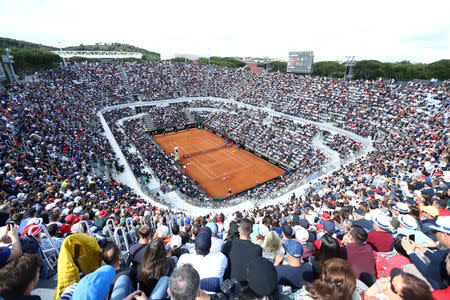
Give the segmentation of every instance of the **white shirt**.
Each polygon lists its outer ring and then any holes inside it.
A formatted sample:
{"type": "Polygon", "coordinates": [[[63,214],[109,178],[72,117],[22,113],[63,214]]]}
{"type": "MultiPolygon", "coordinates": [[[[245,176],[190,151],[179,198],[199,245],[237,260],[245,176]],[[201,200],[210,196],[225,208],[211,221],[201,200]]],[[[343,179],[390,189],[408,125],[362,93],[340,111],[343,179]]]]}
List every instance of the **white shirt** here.
{"type": "Polygon", "coordinates": [[[224,273],[227,267],[228,263],[226,256],[222,252],[214,253],[210,252],[209,254],[205,256],[194,254],[185,254],[181,255],[176,266],[180,266],[186,264],[191,264],[197,271],[199,273],[200,279],[215,277],[220,279],[220,283],[222,283],[224,273]]]}
{"type": "Polygon", "coordinates": [[[223,240],[216,237],[212,237],[211,240],[211,247],[210,252],[222,252],[224,246],[224,242],[223,240]]]}

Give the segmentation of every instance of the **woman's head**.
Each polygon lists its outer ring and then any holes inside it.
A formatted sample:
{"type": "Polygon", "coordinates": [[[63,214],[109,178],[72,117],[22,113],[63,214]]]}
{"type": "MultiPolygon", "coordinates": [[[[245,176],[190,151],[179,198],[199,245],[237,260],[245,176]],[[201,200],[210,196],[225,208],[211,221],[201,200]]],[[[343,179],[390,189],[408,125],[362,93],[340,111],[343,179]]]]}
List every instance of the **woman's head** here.
{"type": "Polygon", "coordinates": [[[355,274],[350,263],[348,261],[338,258],[330,258],[323,263],[322,268],[322,277],[313,283],[305,288],[313,299],[334,299],[351,300],[356,287],[356,281],[355,274]]]}
{"type": "Polygon", "coordinates": [[[402,243],[402,240],[405,235],[399,234],[398,236],[394,238],[393,242],[393,246],[397,253],[403,256],[408,257],[408,255],[406,251],[404,249],[401,243],[402,243]]]}
{"type": "Polygon", "coordinates": [[[270,231],[266,236],[264,240],[263,247],[264,249],[269,251],[275,253],[279,251],[281,247],[281,240],[278,235],[275,231],[270,231]]]}
{"type": "Polygon", "coordinates": [[[330,235],[326,234],[322,236],[320,245],[319,254],[319,259],[322,263],[331,258],[339,258],[340,256],[340,249],[338,241],[330,235]]]}
{"type": "Polygon", "coordinates": [[[395,294],[403,299],[412,300],[432,300],[432,294],[430,288],[426,282],[411,274],[402,272],[396,276],[391,276],[391,291],[395,294]]]}
{"type": "Polygon", "coordinates": [[[161,238],[156,238],[150,242],[146,250],[143,260],[141,264],[141,281],[146,282],[151,278],[155,278],[159,279],[164,261],[166,259],[167,253],[164,243],[161,238]]]}

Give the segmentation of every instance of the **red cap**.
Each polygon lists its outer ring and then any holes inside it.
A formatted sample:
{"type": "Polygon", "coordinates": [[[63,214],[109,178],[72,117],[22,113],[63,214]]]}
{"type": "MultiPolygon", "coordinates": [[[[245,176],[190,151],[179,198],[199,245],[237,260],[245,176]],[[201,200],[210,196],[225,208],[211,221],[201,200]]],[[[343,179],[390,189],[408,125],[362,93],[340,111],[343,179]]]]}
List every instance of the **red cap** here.
{"type": "Polygon", "coordinates": [[[102,218],[106,216],[107,214],[108,213],[104,210],[101,210],[98,215],[101,219],[102,218]]]}
{"type": "Polygon", "coordinates": [[[65,221],[71,223],[73,223],[77,218],[78,217],[74,214],[69,214],[71,215],[66,216],[65,221]]]}
{"type": "Polygon", "coordinates": [[[331,219],[330,215],[327,213],[323,213],[320,217],[321,220],[328,221],[331,219]]]}
{"type": "MultiPolygon", "coordinates": [[[[37,225],[36,223],[31,223],[29,224],[25,227],[21,236],[23,237],[27,235],[29,230],[32,226],[37,225]]],[[[37,227],[33,229],[31,234],[32,236],[36,236],[37,234],[41,232],[42,228],[43,227],[37,227]]]]}

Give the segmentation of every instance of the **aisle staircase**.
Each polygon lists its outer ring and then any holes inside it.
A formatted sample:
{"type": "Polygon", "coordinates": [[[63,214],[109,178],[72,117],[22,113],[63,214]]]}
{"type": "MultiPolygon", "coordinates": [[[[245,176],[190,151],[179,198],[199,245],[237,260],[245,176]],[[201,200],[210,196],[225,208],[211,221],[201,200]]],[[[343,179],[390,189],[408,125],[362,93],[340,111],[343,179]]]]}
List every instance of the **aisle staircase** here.
{"type": "Polygon", "coordinates": [[[132,93],[128,80],[126,73],[122,66],[123,65],[119,65],[120,69],[120,74],[126,90],[127,96],[126,94],[126,98],[127,102],[134,102],[132,95],[132,93]]]}
{"type": "Polygon", "coordinates": [[[197,123],[196,119],[195,118],[190,111],[191,110],[186,109],[185,108],[184,113],[188,121],[188,124],[192,124],[197,123]]]}
{"type": "Polygon", "coordinates": [[[154,124],[150,115],[144,115],[142,118],[145,128],[149,131],[153,131],[157,129],[154,125],[154,124]]]}
{"type": "Polygon", "coordinates": [[[181,88],[180,87],[178,75],[174,67],[173,63],[170,63],[170,67],[173,74],[174,86],[174,97],[177,98],[185,97],[185,95],[183,89],[181,88]]]}

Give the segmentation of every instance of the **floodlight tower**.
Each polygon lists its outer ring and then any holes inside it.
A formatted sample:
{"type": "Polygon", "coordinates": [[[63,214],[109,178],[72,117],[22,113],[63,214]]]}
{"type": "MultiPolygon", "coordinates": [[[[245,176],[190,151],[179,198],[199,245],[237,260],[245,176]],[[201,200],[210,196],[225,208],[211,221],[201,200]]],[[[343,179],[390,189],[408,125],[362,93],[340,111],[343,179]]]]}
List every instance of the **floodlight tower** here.
{"type": "Polygon", "coordinates": [[[346,80],[350,80],[352,77],[352,71],[354,66],[356,65],[355,56],[346,56],[347,60],[345,64],[346,68],[344,78],[346,80]]]}
{"type": "Polygon", "coordinates": [[[9,48],[6,48],[5,51],[6,54],[1,56],[3,62],[9,78],[11,83],[18,81],[18,79],[14,71],[13,66],[14,60],[13,62],[13,57],[14,56],[10,55],[11,51],[9,48]]]}
{"type": "MultiPolygon", "coordinates": [[[[64,55],[62,55],[63,63],[64,67],[67,67],[67,65],[66,61],[64,57],[64,55]]],[[[61,47],[61,43],[59,41],[59,47],[62,54],[62,50],[63,51],[61,47]]]]}

